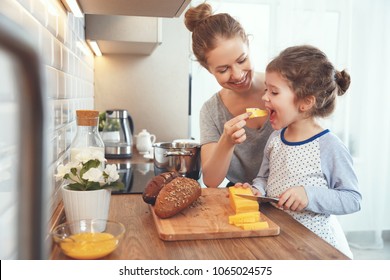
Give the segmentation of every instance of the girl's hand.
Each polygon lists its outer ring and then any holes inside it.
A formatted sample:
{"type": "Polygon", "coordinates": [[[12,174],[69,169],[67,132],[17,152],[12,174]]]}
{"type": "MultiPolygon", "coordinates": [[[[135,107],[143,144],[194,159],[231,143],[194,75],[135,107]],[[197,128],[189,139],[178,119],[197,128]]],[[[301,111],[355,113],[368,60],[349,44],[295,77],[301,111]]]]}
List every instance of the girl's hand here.
{"type": "Polygon", "coordinates": [[[228,121],[224,124],[224,130],[223,135],[233,144],[239,144],[245,141],[246,139],[246,135],[244,127],[246,124],[246,119],[248,119],[251,114],[252,113],[245,113],[240,115],[239,115],[228,121]]]}
{"type": "Polygon", "coordinates": [[[288,189],[279,197],[278,207],[279,207],[285,210],[298,211],[302,211],[308,204],[308,198],[305,190],[303,186],[296,186],[288,189]]]}

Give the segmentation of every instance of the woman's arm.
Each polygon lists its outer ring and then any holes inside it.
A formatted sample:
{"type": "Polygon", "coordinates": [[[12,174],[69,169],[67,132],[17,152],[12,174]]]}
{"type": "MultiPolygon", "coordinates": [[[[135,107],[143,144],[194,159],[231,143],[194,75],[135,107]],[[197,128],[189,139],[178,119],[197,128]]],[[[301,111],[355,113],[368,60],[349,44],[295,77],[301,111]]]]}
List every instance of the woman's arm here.
{"type": "Polygon", "coordinates": [[[223,132],[217,143],[209,143],[202,145],[201,152],[202,171],[204,184],[208,187],[218,187],[221,182],[223,181],[227,174],[232,157],[235,145],[242,143],[246,140],[246,136],[244,127],[246,124],[246,120],[250,115],[250,113],[245,113],[240,115],[239,115],[225,123],[223,132]]]}

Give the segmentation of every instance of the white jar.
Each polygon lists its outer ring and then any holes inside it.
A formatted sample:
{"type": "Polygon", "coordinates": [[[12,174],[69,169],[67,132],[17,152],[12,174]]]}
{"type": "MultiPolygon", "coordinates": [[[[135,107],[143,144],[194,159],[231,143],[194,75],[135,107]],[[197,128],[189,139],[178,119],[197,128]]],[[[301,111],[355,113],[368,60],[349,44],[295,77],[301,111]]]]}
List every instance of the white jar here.
{"type": "Polygon", "coordinates": [[[151,151],[156,140],[156,136],[154,134],[150,134],[146,129],[142,129],[142,131],[137,135],[136,136],[136,147],[139,153],[141,154],[145,154],[150,152],[151,151]]]}

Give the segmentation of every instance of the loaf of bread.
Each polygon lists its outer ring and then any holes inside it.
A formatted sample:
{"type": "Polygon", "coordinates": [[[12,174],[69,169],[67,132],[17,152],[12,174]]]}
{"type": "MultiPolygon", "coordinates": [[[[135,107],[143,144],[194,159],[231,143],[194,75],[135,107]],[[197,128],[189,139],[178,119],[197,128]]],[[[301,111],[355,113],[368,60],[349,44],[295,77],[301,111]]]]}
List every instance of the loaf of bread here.
{"type": "Polygon", "coordinates": [[[154,205],[157,197],[159,193],[164,186],[175,178],[179,176],[177,172],[165,172],[153,177],[147,184],[143,193],[143,200],[147,203],[153,205],[154,205]]]}
{"type": "Polygon", "coordinates": [[[201,187],[197,181],[193,179],[184,177],[177,177],[165,185],[161,190],[157,197],[154,209],[156,215],[161,218],[168,218],[173,216],[190,206],[193,202],[199,198],[201,194],[201,187]]]}

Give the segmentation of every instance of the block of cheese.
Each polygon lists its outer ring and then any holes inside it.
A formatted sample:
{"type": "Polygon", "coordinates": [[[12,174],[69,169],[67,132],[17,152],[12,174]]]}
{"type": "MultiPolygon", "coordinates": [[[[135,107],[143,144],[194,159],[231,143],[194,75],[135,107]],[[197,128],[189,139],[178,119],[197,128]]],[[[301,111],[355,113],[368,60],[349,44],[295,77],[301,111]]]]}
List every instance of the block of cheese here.
{"type": "Polygon", "coordinates": [[[237,215],[237,213],[240,213],[251,212],[255,211],[259,211],[259,205],[257,201],[251,200],[234,195],[236,194],[240,194],[253,195],[253,194],[250,188],[229,187],[229,197],[230,205],[237,215]]]}
{"type": "Polygon", "coordinates": [[[246,108],[246,112],[250,112],[252,113],[249,118],[263,117],[268,115],[268,112],[266,110],[262,110],[258,108],[246,108]]]}
{"type": "Polygon", "coordinates": [[[229,199],[230,205],[234,211],[236,215],[229,215],[229,224],[232,224],[245,230],[256,230],[269,228],[268,221],[262,221],[260,216],[259,205],[257,201],[247,199],[236,195],[236,194],[240,194],[253,195],[251,188],[229,187],[229,199]]]}
{"type": "Polygon", "coordinates": [[[260,212],[258,211],[254,211],[256,212],[239,213],[234,215],[229,216],[229,224],[234,224],[234,225],[246,223],[250,223],[259,222],[260,220],[260,212]]]}
{"type": "Polygon", "coordinates": [[[268,222],[266,221],[259,221],[255,222],[249,223],[236,224],[236,226],[240,227],[245,230],[256,230],[269,228],[268,222]]]}

